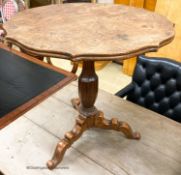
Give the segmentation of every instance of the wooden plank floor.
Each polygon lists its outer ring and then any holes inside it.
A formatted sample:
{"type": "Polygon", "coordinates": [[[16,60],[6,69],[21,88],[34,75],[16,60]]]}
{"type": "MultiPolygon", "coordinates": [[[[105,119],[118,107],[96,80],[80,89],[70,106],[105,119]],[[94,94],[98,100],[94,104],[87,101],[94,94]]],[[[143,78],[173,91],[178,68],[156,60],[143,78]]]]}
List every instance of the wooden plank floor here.
{"type": "Polygon", "coordinates": [[[31,110],[11,124],[0,131],[0,170],[7,175],[88,175],[92,174],[97,175],[181,175],[181,125],[162,116],[114,96],[104,91],[100,91],[96,105],[100,110],[104,111],[106,118],[117,117],[121,120],[129,122],[133,128],[140,131],[142,136],[140,141],[126,139],[122,133],[97,129],[93,129],[86,131],[80,139],[67,151],[63,160],[56,170],[50,171],[45,166],[47,160],[51,158],[58,140],[63,137],[65,132],[71,130],[74,124],[74,120],[78,113],[71,106],[70,99],[77,96],[77,81],[65,87],[31,110]]]}

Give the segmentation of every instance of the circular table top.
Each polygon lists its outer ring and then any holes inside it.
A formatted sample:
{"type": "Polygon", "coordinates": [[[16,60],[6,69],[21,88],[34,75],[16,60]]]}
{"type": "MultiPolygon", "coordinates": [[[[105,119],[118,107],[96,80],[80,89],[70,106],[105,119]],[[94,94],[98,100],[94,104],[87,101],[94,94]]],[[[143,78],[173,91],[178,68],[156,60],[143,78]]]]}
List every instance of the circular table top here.
{"type": "Polygon", "coordinates": [[[151,51],[156,51],[158,48],[171,42],[174,37],[174,25],[164,17],[155,13],[142,9],[127,6],[110,4],[78,3],[73,4],[62,4],[52,5],[30,9],[20,12],[4,25],[4,27],[8,33],[6,39],[17,43],[25,49],[33,50],[35,52],[39,52],[42,54],[49,54],[52,56],[64,56],[68,59],[76,61],[77,60],[109,60],[124,59],[151,51]]]}

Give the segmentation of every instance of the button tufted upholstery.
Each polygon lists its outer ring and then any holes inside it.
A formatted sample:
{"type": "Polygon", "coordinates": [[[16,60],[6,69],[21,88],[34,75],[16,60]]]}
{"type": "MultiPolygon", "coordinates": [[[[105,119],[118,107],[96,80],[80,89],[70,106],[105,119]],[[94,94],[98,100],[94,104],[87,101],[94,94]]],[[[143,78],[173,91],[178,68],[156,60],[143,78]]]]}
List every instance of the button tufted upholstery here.
{"type": "Polygon", "coordinates": [[[139,56],[135,69],[132,81],[128,86],[116,93],[116,95],[122,97],[127,96],[127,100],[131,101],[152,110],[170,118],[176,121],[181,122],[181,63],[164,58],[154,58],[143,56],[139,56]]]}

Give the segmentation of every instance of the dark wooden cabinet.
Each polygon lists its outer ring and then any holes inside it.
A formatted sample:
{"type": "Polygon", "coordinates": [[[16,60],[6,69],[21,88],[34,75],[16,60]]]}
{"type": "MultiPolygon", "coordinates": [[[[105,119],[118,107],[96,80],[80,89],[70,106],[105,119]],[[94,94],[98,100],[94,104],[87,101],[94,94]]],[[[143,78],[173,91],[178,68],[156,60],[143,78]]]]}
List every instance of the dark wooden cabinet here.
{"type": "Polygon", "coordinates": [[[30,0],[30,7],[36,7],[40,6],[47,5],[51,4],[51,0],[30,0]]]}

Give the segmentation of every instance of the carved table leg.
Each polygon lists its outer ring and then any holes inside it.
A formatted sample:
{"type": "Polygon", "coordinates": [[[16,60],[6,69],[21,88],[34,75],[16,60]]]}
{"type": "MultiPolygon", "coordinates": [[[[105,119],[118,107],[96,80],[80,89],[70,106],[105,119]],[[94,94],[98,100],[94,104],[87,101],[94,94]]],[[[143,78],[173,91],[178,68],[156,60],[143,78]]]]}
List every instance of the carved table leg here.
{"type": "Polygon", "coordinates": [[[78,98],[73,98],[71,101],[72,105],[74,109],[79,110],[80,103],[80,99],[78,98]]]}
{"type": "Polygon", "coordinates": [[[53,65],[51,60],[50,57],[46,57],[47,63],[51,65],[53,65]]]}
{"type": "Polygon", "coordinates": [[[79,98],[72,99],[72,104],[74,108],[78,110],[79,114],[79,116],[77,120],[76,119],[76,124],[73,130],[65,134],[65,138],[63,139],[58,143],[53,157],[52,160],[48,161],[47,165],[49,169],[52,169],[56,167],[61,161],[65,153],[65,152],[73,143],[75,141],[79,138],[86,129],[93,128],[111,129],[122,132],[127,138],[134,139],[140,139],[140,134],[137,132],[133,132],[131,128],[128,123],[119,121],[115,118],[114,118],[110,120],[105,119],[104,116],[103,112],[97,110],[95,106],[94,105],[97,95],[98,91],[98,78],[95,72],[94,63],[93,61],[84,61],[83,63],[83,67],[82,72],[79,78],[78,85],[79,94],[79,98]]]}
{"type": "Polygon", "coordinates": [[[73,64],[73,66],[71,72],[75,74],[77,72],[78,68],[78,63],[76,62],[71,63],[73,64]]]}
{"type": "Polygon", "coordinates": [[[99,116],[95,118],[95,126],[96,128],[109,129],[119,131],[121,131],[127,138],[132,139],[140,139],[141,137],[140,133],[138,132],[133,132],[129,124],[125,122],[120,121],[119,122],[117,118],[113,118],[110,120],[104,118],[104,116],[103,112],[100,112],[99,116]]]}
{"type": "Polygon", "coordinates": [[[6,42],[7,47],[9,47],[11,49],[13,46],[13,44],[9,42],[6,42]]]}
{"type": "Polygon", "coordinates": [[[0,42],[3,43],[4,43],[4,40],[7,34],[6,30],[4,29],[3,24],[0,24],[0,30],[2,30],[3,31],[0,36],[0,42]]]}
{"type": "Polygon", "coordinates": [[[50,169],[52,169],[56,167],[61,161],[62,160],[66,150],[71,146],[74,141],[75,141],[82,135],[83,131],[87,129],[85,120],[87,119],[85,118],[84,118],[80,116],[79,116],[77,120],[76,119],[76,124],[73,129],[72,131],[66,133],[64,137],[64,139],[63,139],[58,143],[53,156],[52,160],[49,160],[47,163],[47,167],[50,169]]]}

